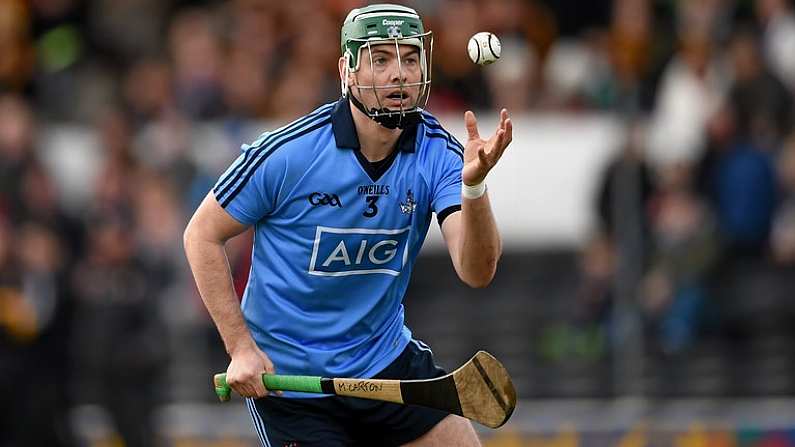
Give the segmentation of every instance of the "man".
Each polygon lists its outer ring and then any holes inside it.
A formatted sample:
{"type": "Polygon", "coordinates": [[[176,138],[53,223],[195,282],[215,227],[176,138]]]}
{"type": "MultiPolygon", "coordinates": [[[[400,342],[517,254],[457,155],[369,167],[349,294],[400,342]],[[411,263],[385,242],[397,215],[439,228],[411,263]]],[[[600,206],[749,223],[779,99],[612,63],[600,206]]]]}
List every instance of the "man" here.
{"type": "Polygon", "coordinates": [[[504,109],[496,133],[486,141],[479,137],[475,117],[470,111],[464,116],[470,138],[465,149],[423,109],[430,87],[431,39],[414,9],[392,5],[373,5],[351,11],[343,26],[339,68],[343,97],[280,129],[261,136],[234,162],[197,210],[185,232],[185,250],[202,297],[222,337],[231,359],[226,380],[246,401],[261,443],[267,446],[336,446],[359,445],[476,446],[480,444],[470,422],[462,418],[427,409],[357,399],[289,393],[269,397],[259,377],[263,372],[338,377],[422,379],[443,375],[426,344],[412,339],[410,330],[404,326],[402,301],[415,260],[435,212],[459,277],[472,287],[484,287],[492,280],[502,248],[485,189],[484,179],[511,140],[512,125],[504,109]],[[252,225],[256,227],[251,273],[242,304],[238,305],[223,248],[224,242],[252,225]]]}

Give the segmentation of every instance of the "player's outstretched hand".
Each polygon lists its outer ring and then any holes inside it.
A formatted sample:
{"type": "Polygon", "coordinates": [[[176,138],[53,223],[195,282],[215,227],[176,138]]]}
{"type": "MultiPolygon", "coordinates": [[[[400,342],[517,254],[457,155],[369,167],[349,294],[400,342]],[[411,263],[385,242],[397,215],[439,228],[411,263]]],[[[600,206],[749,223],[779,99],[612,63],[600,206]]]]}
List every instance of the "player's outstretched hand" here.
{"type": "Polygon", "coordinates": [[[233,353],[230,363],[227,370],[226,381],[234,391],[245,397],[255,397],[259,398],[264,397],[269,393],[263,383],[262,378],[262,373],[275,374],[275,369],[273,364],[266,354],[255,345],[250,347],[242,348],[233,353]]]}
{"type": "Polygon", "coordinates": [[[477,121],[472,111],[465,112],[465,123],[468,134],[468,140],[465,148],[464,159],[464,165],[462,173],[462,180],[464,184],[472,186],[481,183],[500,158],[512,139],[512,123],[506,109],[502,109],[500,113],[500,121],[494,134],[487,140],[481,139],[477,127],[477,121]]]}

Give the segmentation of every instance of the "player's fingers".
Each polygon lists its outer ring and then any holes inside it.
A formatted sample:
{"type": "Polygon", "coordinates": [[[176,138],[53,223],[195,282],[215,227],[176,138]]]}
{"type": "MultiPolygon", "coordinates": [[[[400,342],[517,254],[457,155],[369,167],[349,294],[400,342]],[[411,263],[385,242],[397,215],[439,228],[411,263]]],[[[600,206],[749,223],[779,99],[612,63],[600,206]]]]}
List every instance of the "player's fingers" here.
{"type": "Polygon", "coordinates": [[[241,388],[244,390],[240,394],[247,397],[261,397],[260,393],[258,393],[257,388],[250,384],[247,384],[241,388]]]}
{"type": "Polygon", "coordinates": [[[264,384],[260,373],[257,377],[253,378],[247,382],[247,386],[250,391],[252,397],[260,398],[265,396],[269,393],[264,384]]]}
{"type": "Polygon", "coordinates": [[[477,121],[473,112],[471,111],[465,111],[465,124],[467,131],[469,140],[474,140],[479,139],[479,133],[477,127],[477,121]]]}
{"type": "MultiPolygon", "coordinates": [[[[275,368],[272,363],[268,362],[266,365],[266,374],[276,374],[275,368]]],[[[277,390],[273,391],[266,388],[266,392],[272,393],[278,395],[276,396],[281,396],[283,395],[283,391],[277,390]]]]}
{"type": "Polygon", "coordinates": [[[505,144],[506,148],[507,146],[512,140],[512,133],[513,127],[512,122],[509,117],[505,123],[505,129],[506,135],[505,144]]]}
{"type": "Polygon", "coordinates": [[[512,137],[510,132],[511,128],[511,123],[509,119],[506,123],[506,129],[499,131],[501,133],[499,141],[495,145],[495,162],[500,158],[505,150],[509,144],[512,137]]]}
{"type": "Polygon", "coordinates": [[[499,122],[497,126],[497,130],[501,129],[505,129],[506,120],[508,119],[508,114],[507,109],[503,108],[500,113],[500,118],[499,122]]]}
{"type": "Polygon", "coordinates": [[[247,382],[234,379],[228,379],[228,384],[235,392],[244,397],[251,397],[255,395],[255,391],[247,382]]]}
{"type": "Polygon", "coordinates": [[[505,129],[500,129],[496,131],[493,141],[492,149],[489,154],[496,163],[496,159],[498,159],[504,145],[505,133],[505,129]]]}
{"type": "Polygon", "coordinates": [[[268,393],[262,381],[261,373],[249,373],[247,372],[240,375],[228,373],[227,378],[228,383],[233,390],[242,396],[247,397],[262,397],[268,393]]]}

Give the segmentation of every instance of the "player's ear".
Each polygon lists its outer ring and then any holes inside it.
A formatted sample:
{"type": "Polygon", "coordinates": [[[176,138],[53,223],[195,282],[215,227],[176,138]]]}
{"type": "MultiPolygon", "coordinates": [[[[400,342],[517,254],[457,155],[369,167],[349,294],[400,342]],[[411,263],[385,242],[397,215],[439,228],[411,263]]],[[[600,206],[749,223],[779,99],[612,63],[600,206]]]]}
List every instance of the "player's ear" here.
{"type": "Polygon", "coordinates": [[[344,57],[340,57],[338,61],[339,76],[341,81],[345,83],[346,69],[345,71],[346,58],[344,57]]]}
{"type": "Polygon", "coordinates": [[[356,85],[355,78],[355,74],[348,67],[348,59],[344,56],[339,59],[338,63],[338,67],[340,79],[343,95],[347,94],[352,86],[356,85]]]}

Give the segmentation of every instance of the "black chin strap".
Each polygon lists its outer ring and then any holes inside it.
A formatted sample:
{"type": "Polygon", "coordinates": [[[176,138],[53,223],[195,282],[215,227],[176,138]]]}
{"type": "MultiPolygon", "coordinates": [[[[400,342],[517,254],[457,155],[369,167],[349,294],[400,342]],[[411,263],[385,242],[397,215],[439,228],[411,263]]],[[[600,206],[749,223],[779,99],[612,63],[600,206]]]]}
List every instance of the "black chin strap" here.
{"type": "Polygon", "coordinates": [[[368,112],[364,105],[349,91],[348,96],[352,104],[363,113],[384,127],[391,129],[399,128],[402,129],[418,124],[421,120],[421,112],[416,107],[411,110],[400,113],[400,111],[393,111],[385,108],[379,109],[373,108],[368,112]]]}

